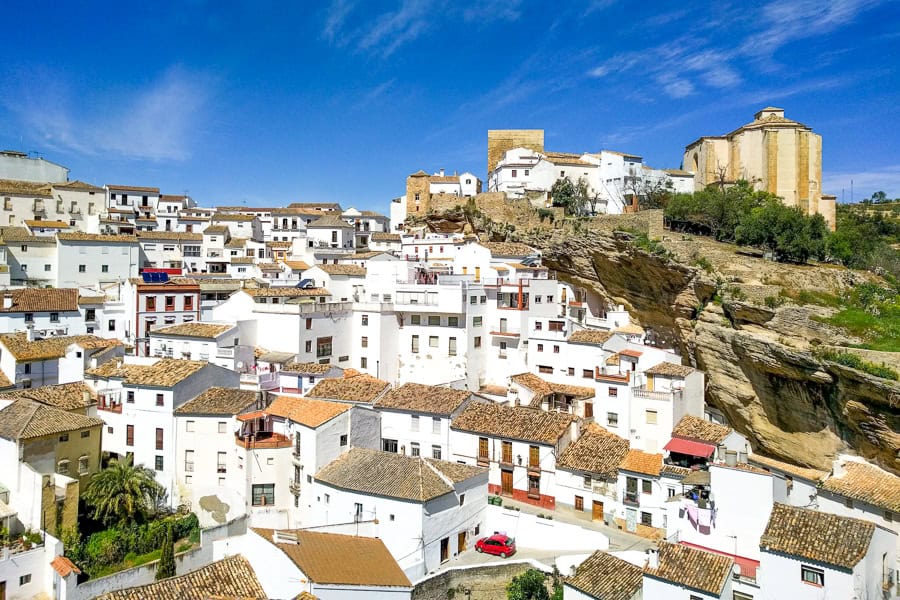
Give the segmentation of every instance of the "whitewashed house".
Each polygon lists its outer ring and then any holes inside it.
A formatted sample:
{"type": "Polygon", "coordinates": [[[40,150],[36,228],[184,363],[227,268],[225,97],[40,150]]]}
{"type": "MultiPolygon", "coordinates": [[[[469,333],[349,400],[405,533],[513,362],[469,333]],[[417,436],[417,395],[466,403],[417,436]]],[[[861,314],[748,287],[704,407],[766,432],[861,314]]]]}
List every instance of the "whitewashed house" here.
{"type": "Polygon", "coordinates": [[[140,263],[138,239],[134,236],[89,234],[81,232],[57,234],[57,270],[56,287],[72,287],[121,282],[137,276],[140,263]]]}
{"type": "Polygon", "coordinates": [[[451,423],[450,446],[453,460],[467,464],[489,467],[489,493],[502,495],[550,509],[555,507],[555,491],[556,459],[571,441],[578,437],[579,425],[575,416],[565,413],[549,412],[527,407],[514,407],[476,402],[471,402],[451,423]]]}
{"type": "Polygon", "coordinates": [[[252,363],[254,340],[248,339],[241,340],[241,329],[236,325],[227,323],[191,322],[159,327],[151,330],[149,335],[150,347],[150,354],[157,357],[180,358],[206,361],[235,371],[237,362],[252,363]]]}
{"type": "Polygon", "coordinates": [[[80,335],[86,333],[86,322],[79,309],[79,293],[77,289],[31,288],[23,288],[3,291],[0,309],[0,328],[4,333],[23,332],[30,328],[36,337],[60,335],[80,335]]]}
{"type": "Polygon", "coordinates": [[[408,576],[419,578],[460,553],[471,549],[485,524],[487,504],[487,469],[421,457],[417,458],[361,448],[354,448],[316,473],[314,480],[315,494],[317,498],[312,525],[321,530],[324,526],[346,526],[353,523],[370,522],[374,525],[374,536],[380,538],[408,576]]]}
{"type": "Polygon", "coordinates": [[[761,564],[760,582],[764,597],[781,597],[799,600],[827,598],[865,599],[891,597],[896,594],[896,533],[864,520],[840,516],[804,508],[775,504],[760,542],[761,564]]]}
{"type": "Polygon", "coordinates": [[[300,363],[291,361],[282,365],[277,372],[277,385],[272,390],[280,393],[304,395],[310,390],[316,386],[319,381],[329,378],[341,378],[343,369],[331,364],[309,363],[300,363]]]}
{"type": "Polygon", "coordinates": [[[381,450],[417,457],[421,456],[447,460],[450,455],[450,428],[452,419],[461,413],[472,397],[470,392],[446,387],[407,383],[390,391],[376,401],[374,406],[381,416],[381,450]]]}
{"type": "Polygon", "coordinates": [[[644,600],[744,600],[732,593],[732,578],[733,562],[728,557],[679,544],[659,542],[658,549],[648,551],[648,560],[644,569],[642,591],[644,600]]]}

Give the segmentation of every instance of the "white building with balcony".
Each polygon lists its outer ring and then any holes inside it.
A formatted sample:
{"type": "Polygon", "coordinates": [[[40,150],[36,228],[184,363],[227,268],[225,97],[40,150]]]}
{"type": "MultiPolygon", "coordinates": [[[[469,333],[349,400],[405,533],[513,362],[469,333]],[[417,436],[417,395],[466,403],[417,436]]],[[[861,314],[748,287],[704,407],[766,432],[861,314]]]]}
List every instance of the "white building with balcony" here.
{"type": "Polygon", "coordinates": [[[252,364],[255,340],[246,338],[239,327],[230,323],[192,322],[159,327],[150,331],[150,356],[206,361],[235,371],[237,363],[252,364]]]}

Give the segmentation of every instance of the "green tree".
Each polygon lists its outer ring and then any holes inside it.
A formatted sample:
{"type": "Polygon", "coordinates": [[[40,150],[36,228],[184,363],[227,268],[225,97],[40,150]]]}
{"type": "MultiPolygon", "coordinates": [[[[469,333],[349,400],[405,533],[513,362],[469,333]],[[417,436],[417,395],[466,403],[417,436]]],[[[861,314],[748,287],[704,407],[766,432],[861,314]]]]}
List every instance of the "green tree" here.
{"type": "Polygon", "coordinates": [[[563,207],[566,214],[576,216],[583,215],[592,204],[590,190],[587,180],[582,177],[573,182],[569,177],[565,177],[555,182],[550,191],[552,206],[563,207]]]}
{"type": "Polygon", "coordinates": [[[93,510],[93,518],[101,521],[107,525],[122,525],[141,520],[156,512],[165,496],[163,487],[156,482],[153,471],[143,466],[133,466],[131,458],[123,460],[111,460],[107,468],[93,475],[83,495],[83,499],[93,510]]]}
{"type": "Polygon", "coordinates": [[[536,569],[530,569],[519,575],[514,577],[507,587],[507,600],[551,600],[545,584],[545,577],[543,573],[536,569]]]}
{"type": "Polygon", "coordinates": [[[884,203],[888,201],[886,193],[883,191],[878,191],[872,194],[871,199],[873,203],[884,203]]]}
{"type": "Polygon", "coordinates": [[[805,216],[798,207],[787,207],[777,198],[769,198],[760,206],[753,209],[740,222],[735,230],[735,241],[739,244],[759,247],[772,252],[777,261],[788,261],[805,262],[811,257],[823,257],[825,253],[825,242],[828,230],[822,215],[805,216]]]}
{"type": "Polygon", "coordinates": [[[161,549],[161,556],[157,566],[155,578],[158,580],[175,576],[176,572],[176,568],[174,554],[174,541],[173,528],[171,523],[167,523],[166,526],[161,549]]]}

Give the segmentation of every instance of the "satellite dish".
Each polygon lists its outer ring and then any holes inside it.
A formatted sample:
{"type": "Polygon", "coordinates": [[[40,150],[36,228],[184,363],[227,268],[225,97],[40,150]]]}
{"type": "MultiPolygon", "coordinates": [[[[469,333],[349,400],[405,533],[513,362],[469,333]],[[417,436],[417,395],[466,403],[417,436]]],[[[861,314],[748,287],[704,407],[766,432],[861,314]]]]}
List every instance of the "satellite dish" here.
{"type": "Polygon", "coordinates": [[[735,576],[740,576],[741,572],[741,566],[736,563],[732,566],[732,571],[735,576]]]}

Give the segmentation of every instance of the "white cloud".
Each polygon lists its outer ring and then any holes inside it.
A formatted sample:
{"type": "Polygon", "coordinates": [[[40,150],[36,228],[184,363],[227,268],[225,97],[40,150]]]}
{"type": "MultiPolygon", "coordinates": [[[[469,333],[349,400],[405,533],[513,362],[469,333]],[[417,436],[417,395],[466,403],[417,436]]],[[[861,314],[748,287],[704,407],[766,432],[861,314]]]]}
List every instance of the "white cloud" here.
{"type": "Polygon", "coordinates": [[[75,92],[55,81],[31,80],[22,86],[26,89],[37,84],[40,95],[26,96],[28,101],[10,104],[9,108],[22,120],[24,126],[33,130],[46,147],[91,156],[103,154],[158,161],[180,161],[189,158],[215,83],[210,76],[174,67],[146,86],[110,97],[98,98],[75,92]]]}
{"type": "Polygon", "coordinates": [[[657,82],[660,86],[665,94],[673,98],[683,98],[692,95],[695,91],[694,86],[687,80],[671,74],[663,74],[657,78],[657,82]]]}
{"type": "Polygon", "coordinates": [[[394,86],[396,82],[396,77],[379,84],[363,94],[353,107],[353,110],[361,110],[377,102],[387,94],[394,86]]]}
{"type": "Polygon", "coordinates": [[[478,22],[482,23],[496,21],[515,21],[519,19],[521,15],[521,8],[522,0],[481,0],[467,3],[462,12],[463,18],[466,22],[478,22]]]}
{"type": "Polygon", "coordinates": [[[340,43],[338,36],[342,29],[347,18],[355,5],[349,0],[334,0],[328,10],[326,16],[325,22],[322,33],[322,37],[330,42],[340,43]]]}

